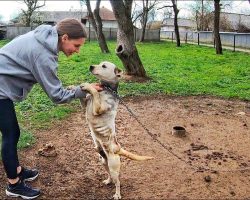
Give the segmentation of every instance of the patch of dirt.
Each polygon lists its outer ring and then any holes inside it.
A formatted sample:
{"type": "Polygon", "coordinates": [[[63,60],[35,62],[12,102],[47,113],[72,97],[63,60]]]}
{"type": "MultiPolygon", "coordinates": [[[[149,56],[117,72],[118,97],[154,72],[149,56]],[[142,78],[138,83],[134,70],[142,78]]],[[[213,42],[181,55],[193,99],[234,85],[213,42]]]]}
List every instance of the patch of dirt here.
{"type": "Polygon", "coordinates": [[[144,83],[149,81],[152,79],[149,77],[140,77],[131,75],[123,74],[122,76],[122,80],[125,82],[135,82],[144,83]]]}
{"type": "MultiPolygon", "coordinates": [[[[121,183],[121,194],[124,199],[250,199],[250,170],[227,171],[250,167],[250,156],[249,152],[250,146],[250,107],[249,102],[234,100],[230,101],[208,97],[184,97],[152,96],[150,97],[137,97],[123,99],[145,126],[157,137],[160,142],[169,147],[179,157],[186,162],[179,160],[151,138],[147,133],[126,110],[124,106],[120,104],[116,121],[118,140],[124,148],[142,155],[155,156],[154,160],[138,162],[122,158],[122,163],[120,179],[121,183]],[[187,131],[187,137],[177,137],[171,134],[173,126],[183,126],[187,131]],[[214,171],[201,170],[205,167],[214,168],[214,171]],[[192,168],[190,164],[201,169],[197,171],[192,168]]],[[[31,185],[42,189],[41,199],[111,199],[115,191],[114,185],[106,186],[102,182],[106,177],[105,171],[99,160],[86,124],[84,112],[75,113],[69,118],[55,125],[49,130],[36,133],[37,142],[33,147],[20,151],[20,162],[29,167],[37,167],[40,171],[40,177],[31,185]],[[47,143],[50,148],[55,148],[56,156],[47,157],[38,153],[38,149],[45,148],[47,143]]],[[[0,164],[0,199],[5,199],[5,185],[6,181],[2,164],[0,164]]]]}

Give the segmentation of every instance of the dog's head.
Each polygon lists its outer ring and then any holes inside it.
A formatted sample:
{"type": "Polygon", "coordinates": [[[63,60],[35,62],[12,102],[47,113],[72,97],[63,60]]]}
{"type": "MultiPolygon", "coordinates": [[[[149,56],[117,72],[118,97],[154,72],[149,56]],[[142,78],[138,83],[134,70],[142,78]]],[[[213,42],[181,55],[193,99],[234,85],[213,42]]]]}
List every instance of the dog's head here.
{"type": "Polygon", "coordinates": [[[89,67],[91,73],[97,78],[102,81],[111,82],[117,82],[121,76],[122,74],[122,70],[118,69],[115,64],[114,64],[110,62],[104,61],[97,65],[91,65],[90,68],[89,67]]]}

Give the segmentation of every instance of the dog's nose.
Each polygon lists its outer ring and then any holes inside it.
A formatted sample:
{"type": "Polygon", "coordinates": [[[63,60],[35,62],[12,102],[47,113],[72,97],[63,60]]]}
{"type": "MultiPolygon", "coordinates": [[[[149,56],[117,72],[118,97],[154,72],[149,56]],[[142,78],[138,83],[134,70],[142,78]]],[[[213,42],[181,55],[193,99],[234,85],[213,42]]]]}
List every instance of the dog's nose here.
{"type": "Polygon", "coordinates": [[[89,68],[90,71],[92,72],[94,70],[94,66],[91,65],[89,68]]]}

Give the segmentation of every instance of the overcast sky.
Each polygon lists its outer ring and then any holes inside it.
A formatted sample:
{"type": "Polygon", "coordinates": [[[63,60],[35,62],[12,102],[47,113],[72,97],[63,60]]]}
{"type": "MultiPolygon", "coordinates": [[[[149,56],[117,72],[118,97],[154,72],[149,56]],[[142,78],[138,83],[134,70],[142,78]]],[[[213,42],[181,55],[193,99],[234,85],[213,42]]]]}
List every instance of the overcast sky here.
{"type": "MultiPolygon", "coordinates": [[[[3,18],[2,21],[7,21],[18,14],[21,10],[22,8],[26,10],[26,5],[21,1],[8,1],[0,0],[0,14],[3,18]]],[[[76,10],[82,9],[81,8],[79,0],[65,1],[59,1],[47,0],[45,5],[47,5],[41,9],[40,10],[58,11],[61,10],[67,11],[71,9],[76,10]]],[[[250,15],[250,5],[248,1],[249,0],[235,0],[233,3],[233,8],[230,9],[230,12],[242,13],[250,15]]],[[[188,14],[187,5],[191,3],[193,1],[183,0],[178,2],[178,7],[180,7],[181,11],[179,15],[181,17],[188,17],[188,14]]],[[[110,9],[112,9],[108,0],[102,0],[101,6],[104,6],[110,9]]],[[[93,9],[95,5],[95,0],[90,0],[92,7],[93,9]]],[[[85,7],[82,8],[86,9],[85,7]]]]}

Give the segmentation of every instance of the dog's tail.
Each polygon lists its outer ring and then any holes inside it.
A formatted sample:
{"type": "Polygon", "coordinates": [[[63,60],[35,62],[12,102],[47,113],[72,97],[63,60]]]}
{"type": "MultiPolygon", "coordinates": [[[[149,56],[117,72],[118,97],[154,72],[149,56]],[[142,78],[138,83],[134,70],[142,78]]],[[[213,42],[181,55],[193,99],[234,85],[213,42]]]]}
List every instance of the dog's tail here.
{"type": "Polygon", "coordinates": [[[116,153],[122,156],[124,156],[130,159],[140,161],[148,160],[153,159],[153,157],[145,156],[141,156],[137,155],[123,149],[123,148],[119,148],[121,149],[116,153]]]}

